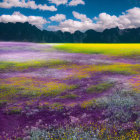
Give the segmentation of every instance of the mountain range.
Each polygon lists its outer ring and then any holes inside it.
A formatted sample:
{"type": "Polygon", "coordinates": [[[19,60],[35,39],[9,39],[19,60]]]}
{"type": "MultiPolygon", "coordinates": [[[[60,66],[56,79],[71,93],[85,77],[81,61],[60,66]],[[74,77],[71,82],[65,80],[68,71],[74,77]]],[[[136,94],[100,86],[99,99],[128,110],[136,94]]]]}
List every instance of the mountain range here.
{"type": "Polygon", "coordinates": [[[107,29],[102,32],[98,32],[93,30],[88,30],[85,32],[83,32],[77,31],[73,33],[67,32],[58,31],[52,32],[54,31],[41,30],[37,28],[38,27],[32,25],[27,22],[25,23],[0,23],[0,41],[11,41],[30,42],[49,43],[140,43],[140,28],[126,29],[121,30],[118,27],[110,29],[107,29]]]}

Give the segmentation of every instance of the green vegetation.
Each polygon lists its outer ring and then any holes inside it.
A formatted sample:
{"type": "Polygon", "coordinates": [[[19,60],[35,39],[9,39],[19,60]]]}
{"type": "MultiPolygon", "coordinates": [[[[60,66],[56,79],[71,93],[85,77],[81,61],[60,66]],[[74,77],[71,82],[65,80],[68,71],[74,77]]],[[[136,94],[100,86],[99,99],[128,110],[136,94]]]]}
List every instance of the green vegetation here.
{"type": "Polygon", "coordinates": [[[86,109],[86,108],[95,107],[96,105],[96,100],[94,99],[90,99],[92,100],[85,101],[80,105],[82,109],[83,108],[86,109]]]}
{"type": "Polygon", "coordinates": [[[2,99],[13,98],[16,94],[20,93],[21,89],[22,91],[23,89],[11,86],[12,85],[0,85],[0,99],[2,99]]]}
{"type": "Polygon", "coordinates": [[[105,82],[103,83],[101,83],[97,85],[93,85],[91,86],[87,89],[87,93],[101,93],[105,91],[106,91],[112,87],[113,87],[114,84],[113,83],[105,82]]]}
{"type": "Polygon", "coordinates": [[[20,109],[15,109],[11,110],[8,112],[6,113],[11,114],[20,114],[22,110],[20,109]]]}
{"type": "Polygon", "coordinates": [[[71,90],[75,89],[75,85],[67,85],[63,83],[53,82],[45,83],[45,84],[41,86],[43,87],[38,87],[34,85],[30,85],[30,83],[27,83],[29,84],[25,86],[23,83],[19,83],[19,81],[15,81],[19,84],[11,83],[13,84],[6,84],[0,85],[0,98],[2,99],[6,99],[13,98],[17,96],[30,97],[44,96],[51,96],[53,97],[59,95],[63,92],[67,90],[71,90]]]}
{"type": "Polygon", "coordinates": [[[30,68],[34,68],[49,67],[54,67],[59,66],[64,64],[68,64],[68,62],[66,61],[61,60],[57,59],[51,59],[53,60],[43,61],[35,61],[19,62],[7,62],[3,61],[5,62],[0,62],[0,71],[8,72],[9,71],[22,71],[30,68]]]}
{"type": "Polygon", "coordinates": [[[63,104],[59,103],[54,103],[50,105],[50,109],[55,110],[63,110],[64,108],[63,104]]]}
{"type": "Polygon", "coordinates": [[[110,72],[114,73],[127,75],[132,74],[139,74],[138,68],[139,70],[140,66],[139,64],[114,64],[112,65],[95,65],[96,72],[97,71],[106,72],[110,72]]]}
{"type": "Polygon", "coordinates": [[[139,74],[140,65],[138,64],[129,64],[119,63],[115,63],[117,64],[103,65],[75,65],[77,64],[69,65],[64,65],[60,67],[58,67],[58,69],[62,69],[67,70],[72,69],[70,70],[74,72],[70,75],[70,77],[68,78],[79,79],[86,78],[91,76],[91,72],[93,74],[100,72],[101,73],[106,73],[119,74],[128,75],[139,74]]]}

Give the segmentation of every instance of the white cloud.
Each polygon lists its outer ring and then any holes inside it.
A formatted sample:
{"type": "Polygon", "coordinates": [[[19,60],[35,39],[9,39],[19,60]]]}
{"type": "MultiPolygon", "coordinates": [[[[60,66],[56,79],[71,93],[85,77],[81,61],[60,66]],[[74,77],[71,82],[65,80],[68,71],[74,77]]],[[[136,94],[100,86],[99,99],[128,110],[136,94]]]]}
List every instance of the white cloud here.
{"type": "Polygon", "coordinates": [[[0,22],[7,23],[9,22],[14,23],[19,22],[23,23],[28,22],[33,25],[34,25],[39,28],[42,28],[44,24],[48,23],[47,22],[46,19],[42,18],[44,17],[36,16],[26,16],[22,14],[19,12],[15,12],[11,15],[4,15],[0,16],[0,22]]]}
{"type": "Polygon", "coordinates": [[[70,19],[60,22],[61,23],[57,26],[49,26],[47,27],[51,30],[57,31],[55,30],[61,30],[65,32],[65,31],[69,32],[73,32],[72,33],[76,31],[77,30],[84,31],[88,29],[92,29],[93,28],[93,24],[92,20],[85,15],[86,14],[81,14],[77,12],[73,11],[73,13],[72,11],[73,15],[75,18],[80,20],[81,21],[77,21],[70,19]]]}
{"type": "Polygon", "coordinates": [[[66,16],[63,14],[57,14],[54,16],[50,17],[51,22],[52,21],[55,21],[60,22],[66,19],[66,16]]]}
{"type": "MultiPolygon", "coordinates": [[[[66,16],[62,14],[57,14],[54,16],[50,17],[50,20],[59,22],[59,24],[58,25],[48,26],[48,29],[56,31],[57,30],[67,31],[72,33],[76,31],[76,30],[85,31],[89,29],[92,29],[100,32],[101,31],[105,30],[103,29],[108,29],[117,27],[117,26],[121,29],[131,28],[135,28],[140,27],[140,8],[136,8],[130,9],[128,10],[120,15],[121,16],[110,15],[106,13],[100,13],[98,17],[94,17],[93,19],[88,18],[85,14],[83,14],[73,11],[73,15],[77,20],[70,19],[66,19],[66,16]]],[[[11,15],[1,15],[0,18],[0,22],[5,22],[3,23],[11,22],[13,23],[18,22],[25,23],[23,22],[28,22],[33,25],[38,26],[36,27],[40,28],[45,24],[47,23],[46,19],[42,18],[44,17],[36,16],[25,16],[18,12],[15,12],[11,15]]]]}
{"type": "Polygon", "coordinates": [[[62,5],[64,5],[68,3],[68,0],[48,0],[49,2],[57,5],[57,6],[62,5]]]}
{"type": "Polygon", "coordinates": [[[72,32],[72,33],[76,31],[76,30],[85,31],[89,29],[92,29],[100,32],[101,31],[105,30],[103,29],[108,29],[118,27],[121,29],[132,28],[136,28],[140,27],[140,8],[136,8],[135,6],[135,8],[127,10],[126,12],[119,16],[118,17],[114,15],[110,15],[106,13],[100,13],[98,17],[94,17],[93,20],[88,18],[87,17],[86,15],[75,12],[73,12],[74,17],[80,20],[80,21],[70,19],[60,22],[61,23],[57,26],[48,26],[49,29],[54,30],[59,30],[72,32]]]}
{"type": "Polygon", "coordinates": [[[93,24],[89,22],[87,22],[75,21],[71,19],[67,19],[69,20],[66,20],[62,22],[59,22],[61,23],[57,26],[49,26],[47,27],[51,30],[57,31],[58,30],[62,30],[64,33],[65,31],[73,33],[74,32],[77,30],[84,31],[88,29],[92,29],[93,27],[92,28],[93,24]]]}
{"type": "Polygon", "coordinates": [[[97,19],[95,20],[97,21],[96,24],[96,29],[97,31],[101,31],[105,29],[111,29],[109,28],[119,27],[121,29],[131,28],[135,28],[140,27],[140,8],[136,8],[135,6],[135,8],[127,10],[125,13],[121,13],[123,14],[117,17],[118,16],[112,16],[108,14],[104,13],[101,13],[97,19]]]}
{"type": "Polygon", "coordinates": [[[36,1],[30,0],[28,0],[26,3],[26,0],[3,0],[3,2],[0,2],[0,8],[10,8],[15,7],[26,8],[35,9],[44,10],[53,11],[57,11],[56,7],[54,6],[47,6],[46,4],[42,5],[42,4],[37,5],[35,2],[36,1]]]}
{"type": "Polygon", "coordinates": [[[58,6],[61,5],[66,5],[66,4],[70,6],[76,6],[80,4],[83,5],[85,5],[85,2],[82,0],[71,0],[68,4],[68,0],[48,0],[49,2],[54,4],[58,6]]]}
{"type": "Polygon", "coordinates": [[[118,26],[119,28],[118,23],[118,17],[114,16],[115,15],[112,16],[108,14],[104,13],[99,14],[99,17],[95,18],[97,17],[94,18],[96,22],[95,25],[95,30],[98,31],[103,31],[104,29],[108,29],[113,28],[118,26]]]}
{"type": "Polygon", "coordinates": [[[135,8],[127,10],[126,13],[122,14],[124,15],[119,16],[118,21],[119,27],[123,29],[124,28],[128,27],[129,28],[135,28],[140,27],[140,8],[136,8],[135,6],[135,8]]]}
{"type": "Polygon", "coordinates": [[[76,6],[80,4],[83,5],[85,5],[85,2],[82,0],[73,0],[68,4],[71,6],[76,6]]]}
{"type": "Polygon", "coordinates": [[[93,21],[89,18],[86,18],[88,17],[84,14],[81,14],[77,12],[73,11],[72,13],[75,18],[80,20],[84,22],[91,22],[93,21]]]}

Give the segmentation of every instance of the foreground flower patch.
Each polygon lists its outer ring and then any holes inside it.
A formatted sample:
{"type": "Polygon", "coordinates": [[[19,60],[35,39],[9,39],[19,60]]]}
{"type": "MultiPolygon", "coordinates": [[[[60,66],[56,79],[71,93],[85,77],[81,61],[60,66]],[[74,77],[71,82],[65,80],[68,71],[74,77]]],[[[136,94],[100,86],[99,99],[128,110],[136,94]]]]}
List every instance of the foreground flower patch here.
{"type": "Polygon", "coordinates": [[[121,45],[114,44],[110,45],[100,44],[63,44],[54,46],[49,44],[15,43],[5,43],[5,46],[0,46],[0,50],[2,50],[0,57],[0,140],[64,140],[77,140],[84,139],[103,140],[129,140],[133,139],[138,140],[140,137],[139,131],[140,127],[140,86],[139,81],[140,69],[139,48],[136,44],[132,44],[133,50],[131,49],[131,45],[125,44],[121,45]],[[126,51],[124,53],[124,47],[126,51]]]}

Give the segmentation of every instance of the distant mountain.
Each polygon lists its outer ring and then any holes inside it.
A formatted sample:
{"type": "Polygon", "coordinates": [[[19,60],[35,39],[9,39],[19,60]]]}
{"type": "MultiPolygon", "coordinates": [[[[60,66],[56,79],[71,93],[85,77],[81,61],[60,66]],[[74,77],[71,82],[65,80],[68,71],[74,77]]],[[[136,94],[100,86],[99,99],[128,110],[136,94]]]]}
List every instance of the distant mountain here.
{"type": "Polygon", "coordinates": [[[35,26],[33,26],[26,22],[27,23],[0,23],[0,41],[17,41],[26,42],[38,42],[57,43],[140,43],[140,28],[134,29],[128,29],[120,30],[118,27],[110,29],[107,29],[102,32],[97,32],[93,30],[89,30],[84,33],[79,31],[77,31],[74,33],[73,34],[69,32],[56,31],[56,32],[44,30],[43,31],[39,29],[35,26]]]}

